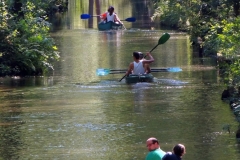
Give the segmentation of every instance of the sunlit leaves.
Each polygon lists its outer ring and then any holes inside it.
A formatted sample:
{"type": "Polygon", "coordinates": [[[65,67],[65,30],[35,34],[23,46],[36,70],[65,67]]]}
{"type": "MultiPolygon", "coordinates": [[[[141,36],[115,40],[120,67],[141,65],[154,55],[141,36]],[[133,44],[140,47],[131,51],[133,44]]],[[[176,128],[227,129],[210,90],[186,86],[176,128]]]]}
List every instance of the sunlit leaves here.
{"type": "Polygon", "coordinates": [[[185,28],[183,29],[188,32],[190,36],[190,40],[195,44],[198,44],[197,37],[201,37],[202,40],[203,38],[204,52],[205,55],[215,55],[219,53],[225,58],[234,61],[230,64],[221,64],[226,70],[224,79],[228,82],[232,82],[235,78],[240,76],[240,64],[239,60],[240,52],[240,11],[240,1],[238,0],[175,0],[151,0],[154,2],[156,10],[152,18],[153,21],[157,17],[159,17],[160,23],[169,26],[173,26],[179,29],[185,28]]]}
{"type": "Polygon", "coordinates": [[[219,24],[216,24],[212,27],[210,33],[212,34],[207,37],[208,43],[216,43],[216,49],[226,58],[231,60],[233,62],[229,65],[223,66],[224,69],[225,67],[226,73],[225,71],[224,77],[225,81],[231,84],[233,82],[235,78],[240,76],[240,62],[239,58],[240,54],[240,34],[239,29],[240,31],[240,24],[239,26],[240,20],[240,16],[236,18],[226,19],[222,20],[219,24]],[[222,31],[218,32],[218,30],[220,27],[222,31]]]}
{"type": "Polygon", "coordinates": [[[55,46],[52,47],[54,48],[52,49],[57,50],[57,47],[55,46]]]}
{"type": "MultiPolygon", "coordinates": [[[[24,18],[20,18],[16,15],[12,16],[10,12],[5,9],[6,5],[4,6],[1,0],[0,4],[0,32],[5,34],[0,34],[1,41],[0,46],[0,51],[1,55],[0,59],[2,63],[0,67],[0,75],[13,74],[25,75],[44,74],[49,68],[53,69],[52,60],[59,60],[59,54],[55,45],[54,40],[50,37],[49,33],[50,27],[50,23],[46,21],[42,18],[38,17],[43,15],[50,1],[46,0],[42,1],[38,0],[21,0],[24,4],[22,10],[24,13],[24,18]],[[11,17],[11,19],[8,18],[11,17]]],[[[9,1],[8,5],[10,6],[13,2],[9,1]]]]}

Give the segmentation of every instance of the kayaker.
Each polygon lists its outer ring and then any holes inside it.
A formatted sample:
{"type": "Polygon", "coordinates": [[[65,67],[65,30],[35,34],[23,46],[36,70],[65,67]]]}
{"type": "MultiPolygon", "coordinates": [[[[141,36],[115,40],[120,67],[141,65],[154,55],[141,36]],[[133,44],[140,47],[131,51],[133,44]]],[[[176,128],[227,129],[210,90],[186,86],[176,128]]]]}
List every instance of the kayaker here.
{"type": "Polygon", "coordinates": [[[186,151],[185,146],[181,144],[176,144],[178,145],[175,145],[172,152],[167,152],[162,159],[163,160],[181,160],[183,155],[187,152],[186,151]]]}
{"type": "Polygon", "coordinates": [[[120,20],[117,15],[114,11],[114,7],[112,6],[111,5],[108,9],[108,12],[106,18],[106,22],[107,22],[111,21],[119,24],[123,24],[120,20]]]}
{"type": "Polygon", "coordinates": [[[107,14],[109,12],[104,12],[106,13],[102,13],[100,16],[101,20],[104,21],[106,20],[107,14]]]}
{"type": "MultiPolygon", "coordinates": [[[[100,15],[101,20],[104,22],[106,22],[107,14],[109,13],[111,5],[108,9],[109,10],[105,12],[100,15]]],[[[116,13],[115,12],[115,14],[116,14],[116,13]]]]}
{"type": "MultiPolygon", "coordinates": [[[[146,73],[151,73],[151,70],[149,64],[145,64],[144,67],[146,71],[146,73]]],[[[145,58],[144,59],[144,54],[141,52],[139,52],[139,57],[140,61],[144,60],[145,58]]]]}
{"type": "Polygon", "coordinates": [[[152,137],[150,138],[146,141],[147,147],[149,151],[149,152],[146,157],[145,160],[162,160],[162,158],[166,153],[162,150],[160,148],[159,142],[156,138],[152,137]]]}
{"type": "Polygon", "coordinates": [[[137,75],[141,74],[139,75],[144,74],[148,74],[148,70],[145,67],[147,66],[144,64],[149,64],[155,61],[154,60],[154,59],[150,53],[151,52],[147,52],[146,54],[149,58],[148,60],[146,59],[140,60],[140,56],[139,52],[135,51],[134,53],[133,51],[133,59],[134,61],[130,63],[129,67],[126,73],[127,77],[130,74],[137,74],[137,75]]]}

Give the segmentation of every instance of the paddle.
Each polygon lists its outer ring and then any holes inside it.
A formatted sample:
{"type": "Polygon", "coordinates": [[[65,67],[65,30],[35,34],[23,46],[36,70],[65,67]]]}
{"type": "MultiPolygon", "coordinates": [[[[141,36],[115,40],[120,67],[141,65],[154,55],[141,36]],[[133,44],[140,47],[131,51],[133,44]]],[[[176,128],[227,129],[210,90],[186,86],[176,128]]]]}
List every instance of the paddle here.
{"type": "Polygon", "coordinates": [[[163,44],[170,38],[170,35],[168,33],[164,33],[159,40],[157,45],[153,48],[152,49],[150,52],[152,52],[158,45],[163,44]]]}
{"type": "MultiPolygon", "coordinates": [[[[99,76],[104,76],[110,74],[114,74],[125,73],[126,71],[126,69],[122,70],[124,69],[112,69],[100,68],[96,70],[96,74],[99,76]]],[[[182,69],[178,67],[171,67],[167,68],[155,68],[151,69],[151,72],[178,72],[182,71],[182,69]]]]}
{"type": "Polygon", "coordinates": [[[136,18],[134,17],[128,17],[130,18],[126,18],[125,20],[119,20],[121,21],[134,22],[136,21],[136,18]]]}
{"type": "MultiPolygon", "coordinates": [[[[93,15],[85,14],[81,14],[80,18],[81,16],[81,19],[88,19],[92,17],[98,17],[101,15],[93,15]]],[[[128,18],[127,18],[123,20],[120,21],[134,22],[136,21],[136,18],[134,17],[130,17],[128,18]]]]}
{"type": "MultiPolygon", "coordinates": [[[[155,47],[151,49],[150,54],[158,45],[163,44],[170,38],[170,35],[168,33],[164,33],[160,38],[158,41],[158,43],[155,47]]],[[[121,80],[125,78],[126,76],[126,74],[118,81],[121,82],[121,80]]],[[[146,57],[145,55],[144,58],[146,57]]]]}
{"type": "MultiPolygon", "coordinates": [[[[153,70],[151,68],[151,73],[164,72],[181,72],[182,70],[182,69],[177,67],[175,68],[176,67],[173,67],[169,68],[165,68],[153,70]]],[[[109,74],[115,74],[126,73],[126,71],[111,71],[113,72],[109,72],[109,74]]]]}

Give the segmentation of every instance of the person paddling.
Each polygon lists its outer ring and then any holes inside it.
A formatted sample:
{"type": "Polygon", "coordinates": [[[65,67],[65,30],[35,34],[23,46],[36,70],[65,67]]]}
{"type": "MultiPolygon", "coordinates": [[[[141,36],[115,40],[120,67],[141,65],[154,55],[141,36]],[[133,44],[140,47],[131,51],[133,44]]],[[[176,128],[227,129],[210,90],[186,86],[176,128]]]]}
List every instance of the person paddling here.
{"type": "Polygon", "coordinates": [[[114,11],[114,7],[112,6],[111,5],[108,9],[108,12],[105,20],[107,21],[105,22],[110,22],[111,21],[116,23],[123,24],[120,20],[117,15],[114,11]]]}
{"type": "Polygon", "coordinates": [[[107,16],[107,13],[109,12],[105,12],[101,14],[100,17],[102,21],[105,21],[107,16]]]}
{"type": "Polygon", "coordinates": [[[134,61],[130,63],[130,64],[126,73],[126,76],[129,76],[129,74],[134,74],[139,75],[144,74],[148,74],[148,70],[144,67],[147,67],[144,65],[154,62],[154,58],[152,56],[150,52],[148,52],[145,54],[149,57],[148,61],[147,59],[140,60],[140,54],[138,53],[141,53],[136,51],[134,52],[133,53],[133,59],[134,61]]]}
{"type": "Polygon", "coordinates": [[[106,22],[107,14],[109,13],[110,7],[109,7],[107,11],[101,14],[100,17],[102,21],[106,22]]]}

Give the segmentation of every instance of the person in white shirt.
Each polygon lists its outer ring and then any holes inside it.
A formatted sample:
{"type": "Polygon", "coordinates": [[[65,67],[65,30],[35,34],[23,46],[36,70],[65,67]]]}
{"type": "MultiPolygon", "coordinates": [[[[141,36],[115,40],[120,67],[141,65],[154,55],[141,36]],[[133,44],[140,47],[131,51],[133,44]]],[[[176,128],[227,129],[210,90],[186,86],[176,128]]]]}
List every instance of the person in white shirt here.
{"type": "Polygon", "coordinates": [[[135,52],[137,51],[133,52],[133,57],[134,61],[130,63],[130,64],[126,73],[126,77],[127,76],[130,74],[134,74],[139,75],[144,74],[148,74],[148,69],[146,67],[147,65],[145,64],[149,64],[155,61],[154,60],[154,59],[150,53],[151,52],[147,52],[146,54],[149,58],[148,60],[146,59],[140,60],[140,55],[139,53],[141,52],[135,52]]]}
{"type": "Polygon", "coordinates": [[[116,23],[123,24],[120,20],[117,15],[114,11],[114,7],[112,6],[110,6],[108,10],[107,17],[106,18],[106,22],[107,22],[111,21],[116,23]]]}

